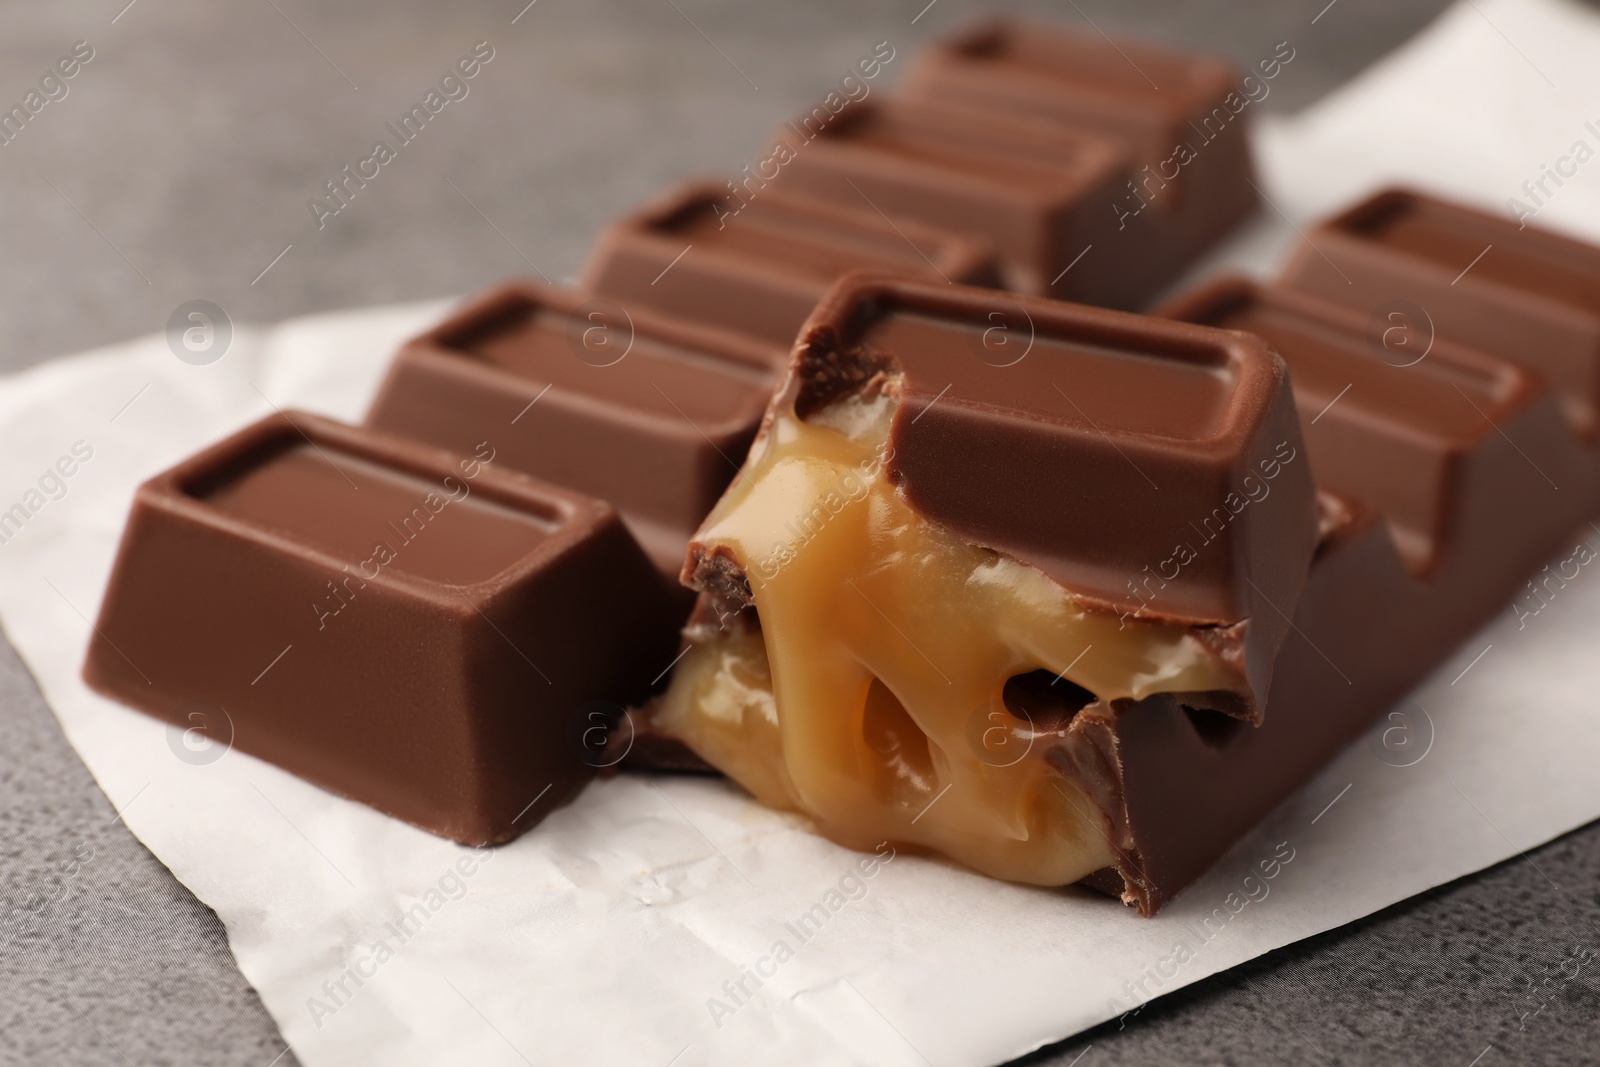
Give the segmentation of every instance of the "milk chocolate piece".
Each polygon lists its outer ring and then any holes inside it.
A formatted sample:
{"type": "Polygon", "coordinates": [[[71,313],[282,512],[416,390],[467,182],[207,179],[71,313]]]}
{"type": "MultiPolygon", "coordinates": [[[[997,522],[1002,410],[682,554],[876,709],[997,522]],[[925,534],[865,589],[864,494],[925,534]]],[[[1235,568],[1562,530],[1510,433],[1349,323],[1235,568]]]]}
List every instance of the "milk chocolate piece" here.
{"type": "Polygon", "coordinates": [[[400,349],[366,418],[367,426],[468,455],[484,440],[492,442],[500,464],[609,502],[663,572],[676,573],[689,535],[729,482],[755,430],[770,391],[771,375],[764,347],[746,339],[663,317],[645,307],[623,306],[612,300],[524,282],[492,292],[400,349]]]}
{"type": "Polygon", "coordinates": [[[1282,284],[1354,308],[1373,319],[1375,330],[1402,329],[1416,332],[1420,348],[1433,336],[1459,342],[1537,371],[1559,389],[1571,420],[1584,436],[1595,435],[1600,394],[1600,249],[1544,229],[1407,190],[1391,189],[1380,193],[1314,228],[1283,273],[1282,284]]]}
{"type": "Polygon", "coordinates": [[[852,104],[836,115],[821,107],[786,124],[774,137],[788,150],[776,186],[855,207],[866,205],[895,219],[908,218],[949,229],[991,244],[999,255],[1005,285],[1019,291],[1114,305],[1132,305],[1148,297],[1160,284],[1151,280],[1161,265],[1145,260],[1151,249],[1141,240],[1145,227],[1122,230],[1114,204],[1125,194],[1130,156],[1121,142],[1094,132],[1068,129],[1050,123],[956,107],[898,102],[852,104]],[[1073,268],[1081,253],[1083,270],[1073,268]]]}
{"type": "Polygon", "coordinates": [[[607,504],[501,469],[491,447],[459,457],[303,413],[270,416],[148,481],[137,491],[83,672],[94,689],[187,730],[201,711],[214,740],[231,731],[231,743],[321,786],[456,841],[480,845],[514,838],[573,795],[599,764],[572,742],[573,725],[594,702],[639,700],[672,651],[679,614],[655,570],[607,504]]]}
{"type": "Polygon", "coordinates": [[[859,275],[841,284],[808,322],[794,373],[774,403],[792,402],[802,416],[836,395],[841,382],[884,371],[899,380],[887,471],[913,509],[967,539],[1036,566],[1083,602],[1123,616],[1155,616],[1209,629],[1210,638],[1238,659],[1240,697],[1254,718],[1310,556],[1316,533],[1310,473],[1293,462],[1304,448],[1283,365],[1258,338],[1050,301],[859,275]]]}
{"type": "MultiPolygon", "coordinates": [[[[1496,475],[1479,468],[1516,457],[1484,448],[1487,439],[1504,432],[1513,440],[1548,431],[1548,414],[1536,404],[1549,398],[1542,380],[1528,370],[1444,340],[1436,340],[1427,354],[1371,336],[1366,315],[1286,289],[1259,285],[1241,278],[1226,278],[1170,303],[1161,313],[1185,321],[1249,332],[1264,339],[1287,362],[1318,486],[1362,499],[1383,514],[1402,557],[1414,572],[1425,573],[1454,539],[1468,532],[1461,512],[1469,486],[1496,475]]],[[[1523,464],[1521,474],[1537,478],[1537,471],[1523,464]]]]}
{"type": "Polygon", "coordinates": [[[805,197],[789,196],[753,175],[732,191],[733,182],[696,181],[680,186],[653,203],[613,224],[598,242],[583,272],[584,288],[630,306],[646,305],[681,319],[730,329],[767,343],[774,367],[781,369],[807,316],[838,278],[852,269],[870,268],[938,280],[979,285],[999,284],[994,258],[985,246],[940,228],[905,219],[890,221],[863,202],[852,208],[805,197]]]}
{"type": "MultiPolygon", "coordinates": [[[[1126,144],[1131,156],[1131,173],[1119,206],[1164,236],[1167,254],[1179,257],[1176,263],[1149,264],[1166,279],[1255,208],[1257,201],[1247,130],[1251,108],[1238,72],[1221,60],[1065,30],[1047,23],[992,16],[927,48],[915,61],[900,92],[905,99],[979,108],[1003,116],[1020,116],[1105,135],[1126,144]]],[[[1278,59],[1263,60],[1263,71],[1278,67],[1278,59]]]]}

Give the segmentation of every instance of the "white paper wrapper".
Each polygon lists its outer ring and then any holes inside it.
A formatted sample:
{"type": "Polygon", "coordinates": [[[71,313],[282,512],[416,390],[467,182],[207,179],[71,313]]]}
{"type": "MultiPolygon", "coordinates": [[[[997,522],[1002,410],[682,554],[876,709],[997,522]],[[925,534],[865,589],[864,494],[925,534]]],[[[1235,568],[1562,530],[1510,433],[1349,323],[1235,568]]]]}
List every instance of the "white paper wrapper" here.
{"type": "MultiPolygon", "coordinates": [[[[998,1063],[1134,1008],[1142,1001],[1504,859],[1600,816],[1600,720],[1589,706],[1600,676],[1600,576],[1585,571],[1532,619],[1502,614],[1383,728],[1407,732],[1354,745],[1156,919],[1144,921],[1103,897],[1001,885],[937,862],[902,855],[864,863],[718,781],[627,777],[597,784],[524,838],[483,858],[328,794],[236,751],[203,765],[176,757],[169,728],[89,693],[77,675],[130,496],[137,482],[278,405],[358,419],[394,345],[443,311],[437,304],[323,316],[264,330],[240,328],[220,363],[187,366],[157,337],[43,365],[0,386],[0,511],[21,500],[48,467],[82,440],[94,453],[0,550],[0,617],[75,747],[132,830],[225,922],[235,956],[306,1065],[515,1063],[976,1065],[998,1063]]],[[[1592,13],[1554,1],[1476,0],[1302,119],[1266,126],[1261,147],[1269,197],[1298,221],[1398,176],[1498,207],[1583,133],[1599,80],[1600,31],[1592,13]]],[[[1600,236],[1600,161],[1552,197],[1539,220],[1600,236]]],[[[1275,217],[1230,252],[1233,261],[1262,270],[1296,235],[1275,217]]],[[[1598,547],[1600,529],[1573,534],[1598,547]]]]}

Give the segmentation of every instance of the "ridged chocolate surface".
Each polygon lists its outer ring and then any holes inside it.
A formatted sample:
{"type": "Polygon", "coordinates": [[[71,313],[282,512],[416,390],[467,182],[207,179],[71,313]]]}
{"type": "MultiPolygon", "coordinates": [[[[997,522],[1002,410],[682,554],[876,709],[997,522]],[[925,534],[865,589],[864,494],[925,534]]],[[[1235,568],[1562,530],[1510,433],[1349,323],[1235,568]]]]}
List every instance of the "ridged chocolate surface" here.
{"type": "Polygon", "coordinates": [[[1211,58],[1070,31],[1046,22],[995,16],[934,43],[914,60],[900,95],[906,101],[1027,123],[1062,133],[1102,137],[1117,145],[1126,159],[1112,199],[1092,209],[1109,212],[1115,224],[1069,272],[1048,275],[1045,295],[1130,309],[1141,306],[1258,206],[1248,131],[1254,100],[1263,98],[1295,52],[1286,42],[1247,73],[1211,58]]]}
{"type": "MultiPolygon", "coordinates": [[[[1095,132],[1068,130],[1040,121],[964,107],[906,102],[856,103],[824,124],[801,115],[774,132],[774,139],[788,146],[791,156],[776,183],[778,188],[946,228],[993,245],[1000,259],[1006,287],[1030,293],[1047,293],[1082,249],[1099,241],[1107,248],[1119,226],[1112,205],[1127,178],[1128,154],[1120,143],[1095,132]]],[[[1135,280],[1102,264],[1100,272],[1086,272],[1072,281],[1080,298],[1121,299],[1117,287],[1135,280]]],[[[1140,280],[1154,268],[1146,264],[1140,280]]]]}
{"type": "Polygon", "coordinates": [[[628,306],[644,305],[694,323],[724,327],[766,343],[774,368],[781,369],[807,315],[838,278],[854,269],[874,269],[974,285],[998,285],[997,267],[986,243],[910,219],[890,220],[863,202],[852,207],[782,193],[775,183],[752,174],[726,184],[701,180],[673,189],[656,202],[612,225],[598,242],[583,272],[585,287],[628,306]]]}
{"type": "MultiPolygon", "coordinates": [[[[1071,32],[1049,23],[1007,18],[992,18],[935,43],[916,59],[902,91],[907,98],[982,105],[1093,129],[1128,143],[1139,166],[1160,164],[1180,142],[1221,137],[1235,123],[1225,97],[1239,88],[1240,73],[1218,59],[1168,51],[1141,42],[1119,41],[1071,32]]],[[[1235,181],[1248,170],[1246,139],[1238,129],[1225,143],[1231,159],[1235,181]]]]}
{"type": "Polygon", "coordinates": [[[1425,573],[1463,528],[1461,492],[1482,475],[1476,470],[1486,442],[1548,393],[1539,376],[1523,367],[1445,340],[1436,340],[1426,356],[1413,361],[1411,351],[1386,348],[1368,335],[1368,319],[1348,309],[1281,288],[1227,277],[1173,302],[1162,313],[1182,320],[1251,332],[1266,341],[1288,364],[1316,481],[1322,488],[1359,496],[1381,512],[1411,570],[1425,573]]]}
{"type": "Polygon", "coordinates": [[[1558,390],[1571,420],[1583,436],[1595,435],[1600,401],[1600,248],[1533,226],[1520,227],[1508,219],[1402,188],[1383,191],[1308,232],[1313,245],[1300,249],[1283,272],[1282,284],[1379,319],[1383,328],[1398,327],[1415,333],[1419,347],[1434,337],[1459,342],[1538,373],[1558,390]]]}

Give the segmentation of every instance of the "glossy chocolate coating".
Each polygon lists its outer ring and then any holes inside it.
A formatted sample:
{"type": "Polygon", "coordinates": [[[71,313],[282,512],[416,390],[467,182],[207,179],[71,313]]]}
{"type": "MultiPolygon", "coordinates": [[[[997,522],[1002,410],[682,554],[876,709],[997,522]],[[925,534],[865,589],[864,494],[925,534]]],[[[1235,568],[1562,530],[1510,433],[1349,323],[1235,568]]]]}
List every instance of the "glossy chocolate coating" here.
{"type": "Polygon", "coordinates": [[[1436,340],[1426,355],[1388,348],[1369,333],[1367,318],[1346,308],[1278,287],[1261,286],[1240,277],[1217,281],[1167,306],[1160,314],[1186,321],[1251,332],[1265,340],[1288,363],[1314,474],[1320,487],[1360,498],[1380,511],[1390,527],[1401,555],[1414,572],[1425,572],[1464,525],[1462,488],[1483,476],[1474,467],[1483,461],[1485,440],[1517,422],[1547,391],[1541,379],[1528,370],[1444,340],[1436,340]]]}
{"type": "Polygon", "coordinates": [[[744,179],[738,195],[716,181],[697,181],[675,188],[653,204],[614,223],[599,240],[583,272],[584,287],[630,307],[642,304],[688,321],[727,328],[767,343],[774,368],[781,369],[807,315],[838,278],[852,269],[868,268],[975,285],[998,285],[996,264],[986,246],[950,232],[908,219],[890,221],[863,203],[854,208],[782,193],[776,186],[754,177],[744,179]]]}
{"type": "MultiPolygon", "coordinates": [[[[1142,239],[1165,257],[1145,265],[1151,276],[1167,280],[1257,206],[1247,128],[1251,109],[1238,72],[1221,60],[1070,31],[1045,23],[993,16],[930,46],[915,62],[901,91],[905,99],[967,107],[1047,122],[1062,128],[1096,132],[1124,144],[1130,153],[1129,184],[1121,190],[1120,209],[1138,214],[1129,224],[1148,229],[1142,239]]],[[[1052,291],[1052,295],[1072,300],[1070,291],[1052,291]]]]}
{"type": "Polygon", "coordinates": [[[1121,142],[1090,131],[1071,131],[1049,123],[964,108],[895,102],[852,104],[823,123],[815,111],[795,118],[774,134],[792,153],[775,183],[778,188],[946,228],[991,244],[999,256],[1006,286],[1027,293],[1045,293],[1103,303],[1125,303],[1149,295],[1148,277],[1157,265],[1123,258],[1146,251],[1135,238],[1122,240],[1113,202],[1124,192],[1129,158],[1121,142]],[[1117,253],[1085,271],[1068,270],[1081,251],[1096,243],[1117,253]]]}
{"type": "Polygon", "coordinates": [[[1239,76],[1229,63],[1203,56],[1168,51],[1142,42],[1112,41],[1094,34],[1073,32],[1049,23],[992,16],[928,47],[917,57],[900,92],[908,98],[980,105],[1081,126],[1128,142],[1139,165],[1164,160],[1179,142],[1226,137],[1227,150],[1234,155],[1235,174],[1249,174],[1246,137],[1227,133],[1235,124],[1232,113],[1220,119],[1212,114],[1237,87],[1239,76]],[[1191,127],[1210,118],[1213,127],[1191,127]]]}
{"type": "Polygon", "coordinates": [[[1407,190],[1391,189],[1380,193],[1307,232],[1310,243],[1299,249],[1283,273],[1282,284],[1419,331],[1422,345],[1431,335],[1465,344],[1537,372],[1559,389],[1570,417],[1583,436],[1595,435],[1600,404],[1600,248],[1539,228],[1407,190]]]}
{"type": "Polygon", "coordinates": [[[456,456],[305,414],[273,415],[148,481],[137,491],[83,673],[96,690],[186,729],[195,708],[231,725],[232,744],[326,788],[451,839],[476,845],[514,838],[573,795],[594,771],[571,729],[593,703],[637,700],[672,653],[679,610],[654,569],[608,505],[484,463],[489,452],[456,456]]]}
{"type": "Polygon", "coordinates": [[[612,503],[663,573],[676,574],[688,537],[734,475],[765,407],[772,376],[763,346],[734,335],[672,320],[646,309],[529,283],[513,285],[490,294],[400,349],[365,420],[369,426],[466,455],[487,439],[503,465],[612,503]]]}

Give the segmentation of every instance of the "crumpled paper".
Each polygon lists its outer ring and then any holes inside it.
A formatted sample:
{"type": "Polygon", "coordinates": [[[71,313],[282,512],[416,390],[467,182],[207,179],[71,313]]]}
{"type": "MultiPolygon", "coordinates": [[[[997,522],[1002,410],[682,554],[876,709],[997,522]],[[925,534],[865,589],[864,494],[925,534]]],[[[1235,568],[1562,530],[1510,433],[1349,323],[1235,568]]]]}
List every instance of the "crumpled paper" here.
{"type": "MultiPolygon", "coordinates": [[[[192,738],[88,692],[77,674],[129,500],[137,482],[278,405],[358,419],[396,342],[438,317],[442,303],[310,317],[267,329],[237,327],[224,359],[202,367],[179,361],[161,336],[48,363],[0,383],[0,513],[20,502],[28,518],[0,544],[0,618],[75,747],[129,827],[225,923],[234,955],[305,1065],[461,1063],[967,1065],[998,1063],[1138,1007],[1153,997],[1507,858],[1600,816],[1600,719],[1588,707],[1600,679],[1600,578],[1587,567],[1536,614],[1502,613],[1427,684],[1305,787],[1157,918],[1144,921],[1102,896],[998,884],[929,858],[843,851],[721,781],[627,776],[600,782],[518,842],[486,853],[457,847],[333,796],[234,750],[194,747],[192,738]],[[48,477],[71,454],[72,476],[48,477]]],[[[1296,222],[1365,192],[1379,180],[1403,178],[1497,207],[1584,134],[1584,96],[1595,101],[1600,34],[1594,14],[1558,1],[1481,0],[1449,11],[1428,33],[1303,117],[1264,125],[1260,145],[1268,197],[1296,222]]],[[[1538,221],[1600,235],[1596,162],[1543,206],[1538,221]]],[[[1261,271],[1299,237],[1269,209],[1269,221],[1218,259],[1261,271]]],[[[1600,528],[1586,527],[1571,539],[1600,549],[1600,528]]]]}

